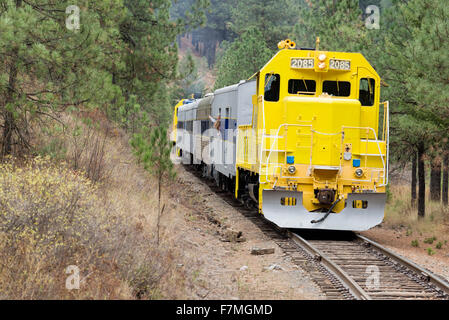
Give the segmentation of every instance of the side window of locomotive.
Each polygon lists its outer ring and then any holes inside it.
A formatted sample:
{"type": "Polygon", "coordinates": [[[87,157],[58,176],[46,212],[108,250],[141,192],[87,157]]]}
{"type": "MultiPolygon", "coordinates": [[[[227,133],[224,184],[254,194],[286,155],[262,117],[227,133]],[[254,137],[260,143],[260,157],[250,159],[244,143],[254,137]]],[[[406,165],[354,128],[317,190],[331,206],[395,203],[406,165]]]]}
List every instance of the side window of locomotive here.
{"type": "Polygon", "coordinates": [[[375,90],[375,80],[371,78],[362,78],[361,80],[360,78],[359,95],[359,102],[360,100],[362,106],[373,106],[374,104],[375,90]]]}
{"type": "Polygon", "coordinates": [[[314,95],[316,91],[316,84],[315,80],[297,79],[290,79],[288,82],[288,93],[293,94],[314,95]]]}
{"type": "Polygon", "coordinates": [[[265,79],[264,100],[269,101],[278,101],[279,99],[280,83],[280,75],[278,74],[266,74],[265,79]]]}
{"type": "Polygon", "coordinates": [[[323,93],[326,93],[333,96],[337,96],[346,97],[350,95],[350,93],[351,83],[346,81],[324,81],[323,84],[323,93]]]}

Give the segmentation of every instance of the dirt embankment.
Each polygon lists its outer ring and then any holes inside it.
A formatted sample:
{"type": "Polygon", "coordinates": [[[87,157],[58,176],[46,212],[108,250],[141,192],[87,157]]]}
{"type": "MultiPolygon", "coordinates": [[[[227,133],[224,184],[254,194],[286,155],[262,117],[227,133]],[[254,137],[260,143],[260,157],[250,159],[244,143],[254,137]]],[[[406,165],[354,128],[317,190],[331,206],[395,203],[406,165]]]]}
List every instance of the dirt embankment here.
{"type": "MultiPolygon", "coordinates": [[[[312,281],[309,274],[294,265],[270,237],[265,234],[237,209],[230,205],[210,189],[204,181],[182,167],[177,167],[178,177],[170,193],[172,211],[165,218],[167,228],[175,231],[172,241],[183,254],[183,258],[178,263],[178,268],[183,268],[191,282],[186,286],[185,297],[196,299],[326,299],[321,291],[312,281]],[[246,241],[240,242],[226,242],[226,230],[241,232],[246,241]],[[274,248],[276,253],[265,255],[251,255],[252,247],[274,248]],[[280,270],[266,270],[275,265],[281,266],[280,270]]],[[[443,235],[431,244],[425,243],[432,233],[411,232],[409,228],[391,225],[387,220],[383,225],[362,233],[369,238],[412,260],[431,271],[449,279],[449,249],[443,235]],[[411,242],[418,238],[419,247],[412,247],[411,242]],[[441,241],[443,245],[441,249],[436,249],[436,244],[441,241]],[[433,247],[430,255],[428,247],[433,247]]]]}
{"type": "Polygon", "coordinates": [[[202,181],[182,167],[177,167],[178,175],[177,180],[170,192],[171,210],[164,218],[166,228],[172,230],[170,243],[175,243],[178,249],[183,252],[183,258],[177,262],[177,267],[184,270],[188,276],[189,282],[185,289],[185,297],[196,299],[320,299],[324,298],[319,288],[313,283],[308,274],[292,263],[283,253],[281,248],[248,219],[214,192],[202,181]],[[252,255],[250,250],[254,247],[265,248],[274,248],[274,254],[258,255],[252,255]],[[241,232],[239,239],[231,239],[233,234],[238,234],[241,232]],[[244,237],[244,241],[238,240],[244,237]]]}

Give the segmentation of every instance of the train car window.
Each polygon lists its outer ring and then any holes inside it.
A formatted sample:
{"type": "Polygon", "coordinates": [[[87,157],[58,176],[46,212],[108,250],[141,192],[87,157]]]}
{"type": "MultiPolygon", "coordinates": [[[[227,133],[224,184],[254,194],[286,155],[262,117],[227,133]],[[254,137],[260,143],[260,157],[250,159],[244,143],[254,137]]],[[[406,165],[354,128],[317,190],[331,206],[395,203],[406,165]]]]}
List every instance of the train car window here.
{"type": "Polygon", "coordinates": [[[267,101],[278,101],[279,99],[280,83],[280,75],[278,74],[266,74],[265,78],[265,82],[264,99],[267,101]]]}
{"type": "Polygon", "coordinates": [[[290,79],[288,82],[288,92],[291,94],[297,94],[314,95],[316,91],[316,84],[315,80],[297,79],[290,79]]]}
{"type": "Polygon", "coordinates": [[[344,81],[324,81],[323,84],[323,93],[328,93],[329,95],[336,96],[341,96],[346,97],[350,95],[350,89],[351,85],[350,82],[344,81]]]}
{"type": "Polygon", "coordinates": [[[210,120],[201,120],[201,133],[203,133],[208,129],[209,129],[210,126],[209,123],[210,120]]]}
{"type": "Polygon", "coordinates": [[[373,106],[374,104],[375,90],[375,80],[371,78],[362,78],[361,80],[360,78],[359,95],[359,102],[360,100],[362,106],[373,106]]]}

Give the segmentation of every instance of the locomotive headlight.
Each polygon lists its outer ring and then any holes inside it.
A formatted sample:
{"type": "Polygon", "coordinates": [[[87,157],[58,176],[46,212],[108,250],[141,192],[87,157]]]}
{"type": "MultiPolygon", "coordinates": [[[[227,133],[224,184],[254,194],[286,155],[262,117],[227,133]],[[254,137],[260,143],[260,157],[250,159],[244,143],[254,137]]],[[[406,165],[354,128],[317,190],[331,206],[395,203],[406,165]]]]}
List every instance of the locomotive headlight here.
{"type": "Polygon", "coordinates": [[[320,54],[318,58],[321,62],[325,61],[326,57],[326,55],[324,54],[320,54]]]}
{"type": "Polygon", "coordinates": [[[363,171],[361,168],[359,168],[355,171],[355,175],[359,178],[362,177],[364,172],[363,171]]]}
{"type": "Polygon", "coordinates": [[[292,165],[288,167],[288,171],[290,174],[294,174],[296,171],[296,167],[292,165]]]}
{"type": "Polygon", "coordinates": [[[326,63],[324,62],[320,62],[318,65],[319,69],[324,69],[326,67],[326,63]]]}

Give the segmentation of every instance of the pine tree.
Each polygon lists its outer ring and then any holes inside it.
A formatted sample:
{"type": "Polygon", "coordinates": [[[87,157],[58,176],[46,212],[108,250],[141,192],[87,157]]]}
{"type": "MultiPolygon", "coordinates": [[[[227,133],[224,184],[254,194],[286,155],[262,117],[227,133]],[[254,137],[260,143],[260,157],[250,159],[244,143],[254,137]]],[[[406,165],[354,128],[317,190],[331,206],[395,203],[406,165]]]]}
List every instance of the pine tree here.
{"type": "Polygon", "coordinates": [[[449,154],[447,149],[444,155],[443,166],[443,171],[442,190],[442,202],[444,205],[448,205],[448,201],[449,183],[449,154]]]}
{"type": "MultiPolygon", "coordinates": [[[[448,29],[448,10],[445,5],[435,0],[411,0],[406,2],[402,1],[393,1],[393,7],[385,12],[383,19],[391,28],[385,37],[383,46],[378,58],[381,71],[390,86],[384,91],[391,101],[393,118],[404,120],[397,121],[396,132],[392,141],[407,141],[410,146],[419,153],[418,162],[419,190],[418,205],[418,216],[425,216],[424,196],[425,192],[424,154],[434,157],[440,153],[443,140],[448,136],[448,121],[447,104],[449,95],[446,80],[449,76],[447,69],[448,61],[442,57],[447,57],[448,39],[442,36],[448,29]]],[[[438,190],[433,192],[439,194],[438,190]]]]}
{"type": "MultiPolygon", "coordinates": [[[[206,56],[207,61],[210,69],[215,64],[217,44],[219,44],[225,40],[229,41],[235,39],[235,33],[230,29],[231,12],[238,1],[236,0],[229,0],[225,1],[219,0],[210,0],[210,4],[206,12],[207,23],[201,27],[191,31],[190,35],[192,39],[192,43],[195,47],[197,52],[202,56],[206,56]]],[[[175,4],[173,9],[174,17],[178,17],[185,18],[185,14],[193,4],[195,0],[184,0],[175,4]]]]}
{"type": "Polygon", "coordinates": [[[144,169],[150,172],[156,177],[157,181],[158,206],[156,232],[156,242],[159,246],[160,240],[160,221],[164,211],[165,203],[161,209],[162,195],[162,185],[164,182],[174,178],[175,174],[173,168],[173,164],[170,158],[171,144],[168,137],[166,128],[162,126],[155,126],[154,128],[148,129],[143,128],[141,132],[134,135],[131,144],[135,151],[135,154],[143,165],[144,169]]]}
{"type": "Polygon", "coordinates": [[[73,4],[69,1],[17,0],[0,0],[0,7],[0,74],[0,99],[1,117],[3,121],[2,156],[14,152],[13,145],[18,152],[22,148],[29,148],[31,136],[30,122],[45,116],[53,117],[53,113],[65,110],[70,107],[77,107],[82,104],[86,107],[94,105],[106,105],[121,94],[119,88],[112,84],[112,78],[108,70],[114,68],[119,68],[120,62],[117,52],[120,40],[117,31],[117,25],[124,13],[120,0],[110,0],[95,2],[85,0],[76,2],[80,9],[80,28],[71,30],[66,27],[66,8],[73,4]]]}
{"type": "Polygon", "coordinates": [[[292,34],[292,27],[296,23],[300,6],[297,0],[246,0],[244,1],[238,1],[236,6],[232,10],[232,18],[231,28],[236,34],[241,35],[251,29],[260,32],[267,47],[276,51],[278,42],[287,38],[292,34]]]}
{"type": "Polygon", "coordinates": [[[417,194],[416,194],[417,174],[417,155],[415,151],[411,158],[412,160],[412,165],[411,176],[412,174],[411,181],[411,206],[414,207],[416,206],[417,194]]]}
{"type": "Polygon", "coordinates": [[[368,37],[368,32],[373,31],[366,28],[365,22],[362,18],[362,12],[357,1],[349,0],[319,0],[317,1],[305,0],[305,5],[301,7],[299,14],[299,20],[295,27],[294,31],[296,43],[301,47],[315,48],[316,38],[320,37],[320,49],[331,51],[343,51],[356,52],[366,50],[371,44],[368,37]]]}
{"type": "Polygon", "coordinates": [[[190,50],[188,50],[186,55],[179,61],[178,66],[178,70],[179,74],[173,86],[172,91],[172,96],[173,100],[172,104],[174,105],[180,100],[184,98],[189,97],[194,93],[203,93],[205,89],[205,84],[201,79],[199,75],[198,69],[193,58],[192,54],[190,50]]]}
{"type": "Polygon", "coordinates": [[[225,43],[225,50],[223,55],[219,60],[217,68],[218,70],[218,76],[215,84],[215,88],[220,88],[229,85],[237,83],[241,80],[247,79],[260,69],[266,63],[267,63],[273,54],[273,51],[268,48],[261,32],[255,28],[251,28],[231,44],[225,43]]]}
{"type": "Polygon", "coordinates": [[[430,184],[430,199],[433,201],[438,201],[438,203],[441,199],[441,176],[442,178],[441,171],[442,167],[441,164],[441,160],[438,156],[431,161],[430,184]]]}
{"type": "MultiPolygon", "coordinates": [[[[120,34],[126,46],[123,54],[124,70],[119,70],[114,73],[114,78],[123,90],[126,98],[134,95],[143,109],[157,118],[155,122],[167,121],[171,108],[168,88],[172,80],[179,78],[177,73],[178,51],[176,40],[177,36],[189,29],[197,26],[204,22],[204,10],[208,4],[208,0],[194,0],[188,10],[184,12],[184,18],[172,19],[170,13],[172,0],[125,0],[124,3],[127,9],[127,14],[120,25],[120,34]]],[[[124,109],[125,114],[133,110],[124,109]]],[[[113,112],[117,115],[117,109],[113,112]]]]}

